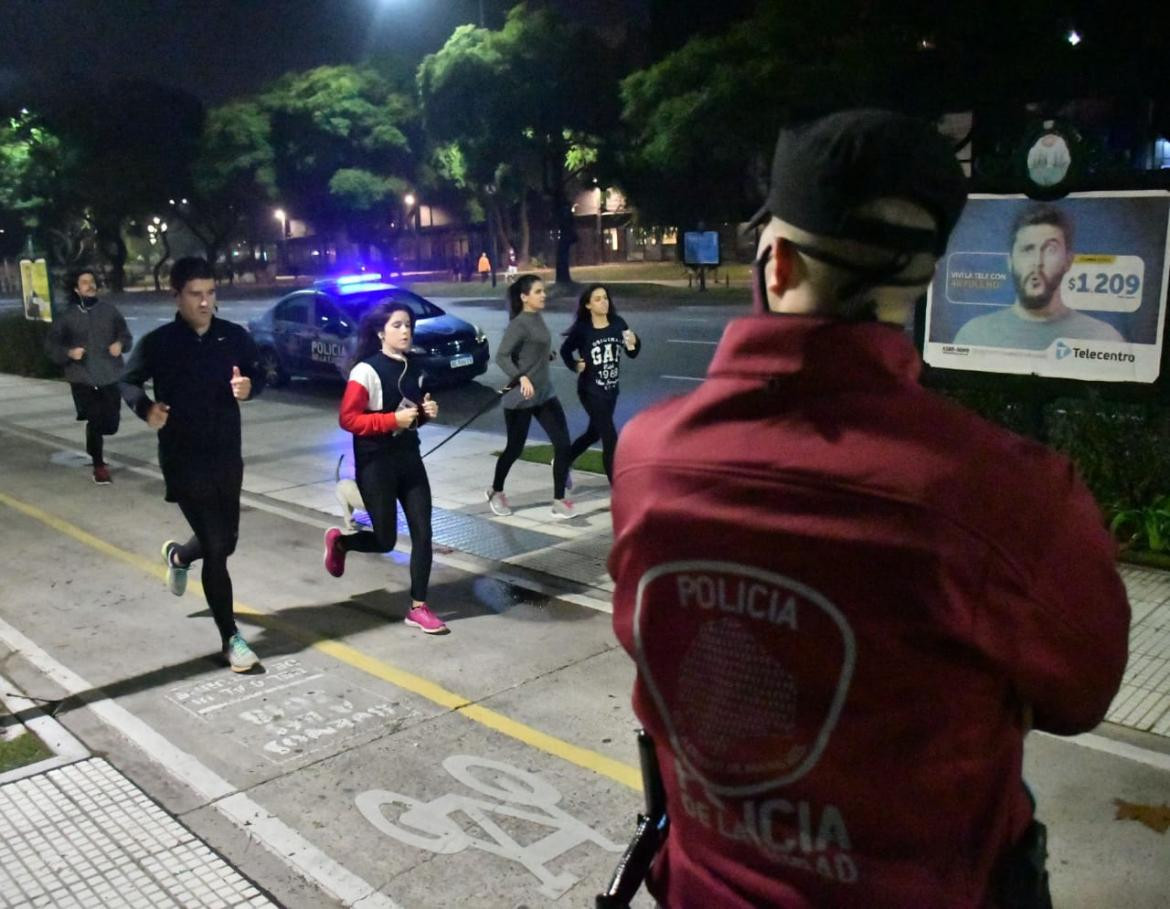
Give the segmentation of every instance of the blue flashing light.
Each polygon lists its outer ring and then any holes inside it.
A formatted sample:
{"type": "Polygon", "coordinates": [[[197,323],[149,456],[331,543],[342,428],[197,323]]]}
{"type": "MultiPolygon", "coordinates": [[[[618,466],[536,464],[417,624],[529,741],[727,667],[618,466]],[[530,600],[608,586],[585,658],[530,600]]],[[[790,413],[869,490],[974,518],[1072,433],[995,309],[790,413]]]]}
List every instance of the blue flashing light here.
{"type": "Polygon", "coordinates": [[[353,284],[378,282],[382,278],[381,274],[375,273],[360,273],[362,274],[349,275],[338,277],[336,280],[337,285],[341,286],[353,284]]]}

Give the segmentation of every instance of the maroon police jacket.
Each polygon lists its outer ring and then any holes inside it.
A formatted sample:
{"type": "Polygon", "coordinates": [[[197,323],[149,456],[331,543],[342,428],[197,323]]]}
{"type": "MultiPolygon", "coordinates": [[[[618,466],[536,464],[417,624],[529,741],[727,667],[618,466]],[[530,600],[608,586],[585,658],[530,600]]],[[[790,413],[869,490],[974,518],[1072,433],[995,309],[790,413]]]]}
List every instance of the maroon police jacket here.
{"type": "Polygon", "coordinates": [[[651,874],[650,890],[669,907],[993,906],[997,866],[1032,818],[1020,767],[1027,725],[1062,735],[1086,731],[1103,719],[1126,663],[1129,606],[1098,507],[1067,459],[983,420],[917,384],[920,357],[900,330],[876,323],[848,323],[801,316],[757,315],[730,323],[705,380],[695,392],[644,411],[625,428],[618,447],[613,492],[614,630],[638,666],[633,708],[656,742],[671,818],[670,837],[651,874]]]}

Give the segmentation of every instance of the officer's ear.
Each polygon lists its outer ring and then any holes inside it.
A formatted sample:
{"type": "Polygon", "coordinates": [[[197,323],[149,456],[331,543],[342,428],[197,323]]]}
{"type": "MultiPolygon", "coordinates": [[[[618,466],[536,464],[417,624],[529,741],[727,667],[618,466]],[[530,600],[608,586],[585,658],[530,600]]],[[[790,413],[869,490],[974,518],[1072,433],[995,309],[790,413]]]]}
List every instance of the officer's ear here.
{"type": "Polygon", "coordinates": [[[778,235],[773,239],[771,256],[767,266],[766,279],[768,290],[778,296],[782,296],[791,285],[797,253],[795,248],[783,235],[778,235]]]}

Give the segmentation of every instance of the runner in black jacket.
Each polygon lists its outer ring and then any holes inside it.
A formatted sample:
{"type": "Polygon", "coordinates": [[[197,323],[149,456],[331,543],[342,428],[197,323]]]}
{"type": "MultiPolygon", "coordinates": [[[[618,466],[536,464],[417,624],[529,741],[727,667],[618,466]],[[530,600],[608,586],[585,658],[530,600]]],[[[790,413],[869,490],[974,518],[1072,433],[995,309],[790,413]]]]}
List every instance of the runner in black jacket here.
{"type": "Polygon", "coordinates": [[[176,261],[170,279],[179,307],[175,320],[148,333],[134,350],[121,381],[122,397],[136,414],[159,432],[159,461],[166,485],[165,500],[178,503],[194,534],[185,545],[169,539],[163,544],[162,556],[168,570],[167,587],[178,597],[186,591],[187,570],[193,561],[203,559],[201,578],[206,598],[222,638],[223,654],[233,671],[246,672],[257,664],[257,657],[241,636],[234,621],[232,583],[226,565],[237,544],[243,471],[239,403],[262,391],[263,376],[254,342],[244,327],[216,318],[214,271],[204,259],[191,257],[176,261]],[[143,389],[146,380],[153,380],[153,402],[143,389]]]}
{"type": "Polygon", "coordinates": [[[630,357],[637,357],[641,347],[640,340],[617,313],[607,288],[601,284],[591,284],[580,296],[576,319],[561,347],[561,356],[567,367],[578,372],[578,396],[590,420],[588,429],[571,444],[570,463],[574,462],[583,452],[600,439],[605,472],[612,485],[613,458],[617,437],[614,415],[619,389],[620,360],[623,352],[630,357]]]}

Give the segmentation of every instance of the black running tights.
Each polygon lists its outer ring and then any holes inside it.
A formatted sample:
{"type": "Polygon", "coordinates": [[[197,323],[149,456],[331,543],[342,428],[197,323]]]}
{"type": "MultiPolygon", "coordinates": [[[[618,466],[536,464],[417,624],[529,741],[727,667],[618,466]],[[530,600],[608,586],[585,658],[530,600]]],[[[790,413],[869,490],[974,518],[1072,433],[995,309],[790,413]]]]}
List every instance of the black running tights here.
{"type": "Polygon", "coordinates": [[[584,392],[579,394],[579,398],[589,418],[588,428],[572,443],[570,453],[570,463],[575,462],[591,445],[600,440],[602,444],[602,459],[606,475],[612,486],[614,453],[617,441],[617,431],[614,420],[617,396],[600,393],[584,392]]]}
{"type": "Polygon", "coordinates": [[[228,558],[235,550],[238,539],[240,507],[240,488],[230,483],[224,487],[206,490],[197,496],[178,498],[177,503],[194,534],[189,541],[178,548],[177,559],[188,565],[199,559],[203,560],[201,580],[207,602],[225,646],[229,638],[237,632],[233,609],[233,588],[227,565],[228,558]]]}
{"type": "Polygon", "coordinates": [[[411,543],[410,569],[411,599],[417,602],[426,602],[433,559],[432,532],[432,500],[428,477],[419,452],[414,450],[372,455],[366,462],[357,464],[356,480],[374,530],[342,535],[340,542],[345,551],[383,553],[393,550],[397,540],[397,504],[401,503],[408,527],[411,543]]]}
{"type": "Polygon", "coordinates": [[[554,397],[535,407],[508,409],[504,411],[507,436],[506,447],[497,460],[492,488],[498,492],[502,491],[508,472],[523,451],[531,421],[534,416],[552,443],[554,452],[553,474],[555,499],[563,499],[565,494],[565,483],[570,464],[570,443],[565,413],[558,399],[554,397]]]}

